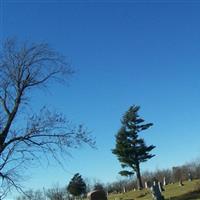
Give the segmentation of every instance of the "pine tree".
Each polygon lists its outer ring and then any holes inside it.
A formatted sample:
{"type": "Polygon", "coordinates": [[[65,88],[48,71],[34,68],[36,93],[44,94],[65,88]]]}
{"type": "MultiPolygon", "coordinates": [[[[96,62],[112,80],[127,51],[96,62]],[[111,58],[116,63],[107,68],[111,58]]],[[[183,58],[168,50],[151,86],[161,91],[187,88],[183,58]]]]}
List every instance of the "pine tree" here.
{"type": "Polygon", "coordinates": [[[68,192],[74,196],[79,196],[86,193],[86,184],[83,179],[79,173],[76,173],[69,183],[68,187],[67,188],[68,192]]]}
{"type": "Polygon", "coordinates": [[[123,176],[128,176],[132,175],[136,173],[138,185],[138,189],[142,189],[143,187],[140,170],[140,163],[145,162],[155,156],[156,155],[150,154],[151,150],[155,148],[156,147],[152,145],[148,146],[146,145],[144,139],[140,138],[138,134],[142,131],[147,129],[153,125],[152,123],[144,123],[143,119],[139,117],[138,112],[140,108],[139,106],[132,105],[129,109],[124,115],[121,121],[122,125],[116,136],[116,144],[115,149],[112,150],[112,153],[116,155],[118,159],[121,164],[122,168],[131,168],[131,171],[125,170],[118,172],[123,176]]]}

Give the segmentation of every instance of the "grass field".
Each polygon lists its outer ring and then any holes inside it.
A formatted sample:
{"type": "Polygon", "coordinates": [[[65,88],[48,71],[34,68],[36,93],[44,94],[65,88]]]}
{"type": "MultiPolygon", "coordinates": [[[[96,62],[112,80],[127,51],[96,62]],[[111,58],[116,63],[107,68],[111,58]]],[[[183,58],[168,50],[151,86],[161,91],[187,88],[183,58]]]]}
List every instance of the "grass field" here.
{"type": "MultiPolygon", "coordinates": [[[[163,194],[166,200],[200,200],[200,180],[193,180],[192,182],[186,181],[188,182],[183,182],[184,186],[181,187],[177,184],[179,183],[172,184],[165,186],[163,194]]],[[[145,189],[146,190],[138,191],[132,191],[122,194],[115,194],[109,195],[108,200],[152,200],[152,197],[150,191],[145,189]]]]}

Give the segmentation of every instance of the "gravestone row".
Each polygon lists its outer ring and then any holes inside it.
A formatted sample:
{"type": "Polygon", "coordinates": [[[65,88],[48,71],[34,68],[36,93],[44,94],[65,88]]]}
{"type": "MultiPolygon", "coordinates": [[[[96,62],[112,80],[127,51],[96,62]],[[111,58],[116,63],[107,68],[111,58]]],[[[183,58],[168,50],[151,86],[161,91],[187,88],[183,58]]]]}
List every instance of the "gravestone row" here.
{"type": "MultiPolygon", "coordinates": [[[[152,194],[153,200],[164,200],[164,196],[163,198],[162,193],[164,190],[163,186],[166,186],[167,184],[165,176],[163,179],[163,185],[162,183],[157,181],[158,180],[154,180],[153,185],[150,187],[149,181],[148,183],[146,180],[145,185],[144,183],[146,189],[150,188],[152,194]]],[[[89,193],[88,192],[88,196],[89,200],[108,200],[106,192],[103,190],[95,190],[89,193]]],[[[189,181],[192,181],[192,177],[190,173],[189,174],[189,181]]],[[[179,183],[180,186],[183,186],[182,180],[180,180],[179,183]]],[[[123,192],[126,192],[126,188],[124,186],[123,188],[123,192]]]]}

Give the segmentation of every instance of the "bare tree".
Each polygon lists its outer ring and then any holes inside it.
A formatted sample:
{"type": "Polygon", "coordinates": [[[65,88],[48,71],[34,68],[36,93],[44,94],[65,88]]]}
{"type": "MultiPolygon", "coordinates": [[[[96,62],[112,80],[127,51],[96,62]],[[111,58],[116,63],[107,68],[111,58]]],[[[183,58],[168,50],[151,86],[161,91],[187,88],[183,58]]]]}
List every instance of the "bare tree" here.
{"type": "Polygon", "coordinates": [[[26,195],[23,195],[16,198],[16,200],[46,200],[46,198],[44,192],[43,192],[39,190],[35,191],[31,190],[27,191],[26,190],[26,195]]]}
{"type": "Polygon", "coordinates": [[[41,160],[44,156],[48,159],[50,155],[60,163],[59,155],[64,155],[69,148],[75,148],[79,146],[83,143],[87,143],[93,147],[94,143],[86,130],[81,126],[75,127],[68,121],[65,118],[62,114],[53,112],[48,109],[43,107],[38,114],[33,114],[31,115],[27,113],[27,106],[30,102],[30,93],[35,89],[40,89],[43,87],[48,87],[51,81],[61,81],[65,82],[73,72],[70,66],[65,61],[63,57],[49,47],[48,44],[30,44],[24,43],[20,45],[13,39],[8,39],[4,44],[0,56],[0,173],[1,187],[0,196],[4,194],[13,186],[20,191],[21,189],[19,181],[22,177],[23,169],[29,168],[31,164],[41,160]]]}
{"type": "Polygon", "coordinates": [[[45,194],[49,200],[63,200],[67,199],[67,189],[61,188],[57,186],[52,187],[54,188],[48,189],[45,193],[45,194]]]}
{"type": "Polygon", "coordinates": [[[16,197],[16,200],[64,200],[68,199],[67,196],[68,196],[67,191],[65,188],[60,188],[60,187],[56,185],[49,189],[45,190],[46,189],[40,190],[32,190],[32,189],[25,192],[27,194],[16,197]]]}

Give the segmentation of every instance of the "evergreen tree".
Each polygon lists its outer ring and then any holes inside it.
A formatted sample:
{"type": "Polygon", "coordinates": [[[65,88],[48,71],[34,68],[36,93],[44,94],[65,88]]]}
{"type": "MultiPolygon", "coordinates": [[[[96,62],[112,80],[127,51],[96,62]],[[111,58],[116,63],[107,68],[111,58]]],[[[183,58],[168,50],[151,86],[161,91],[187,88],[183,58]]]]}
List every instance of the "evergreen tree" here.
{"type": "Polygon", "coordinates": [[[86,184],[83,179],[79,173],[76,173],[69,183],[69,185],[67,187],[68,192],[74,196],[79,196],[86,193],[86,184]]]}
{"type": "Polygon", "coordinates": [[[150,151],[156,147],[152,145],[148,146],[146,145],[144,139],[140,138],[138,134],[142,131],[147,129],[153,125],[152,123],[144,123],[143,119],[139,117],[138,112],[140,108],[141,107],[133,105],[129,109],[124,115],[121,121],[122,125],[116,136],[116,144],[115,149],[112,150],[112,153],[116,155],[118,159],[121,164],[122,168],[131,168],[131,171],[125,170],[118,172],[123,176],[127,176],[132,175],[136,173],[138,185],[138,189],[142,189],[143,187],[140,170],[140,164],[141,162],[145,162],[149,159],[153,157],[155,155],[150,154],[150,151]]]}

